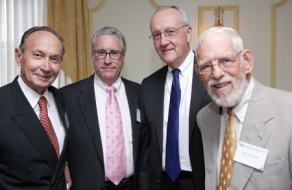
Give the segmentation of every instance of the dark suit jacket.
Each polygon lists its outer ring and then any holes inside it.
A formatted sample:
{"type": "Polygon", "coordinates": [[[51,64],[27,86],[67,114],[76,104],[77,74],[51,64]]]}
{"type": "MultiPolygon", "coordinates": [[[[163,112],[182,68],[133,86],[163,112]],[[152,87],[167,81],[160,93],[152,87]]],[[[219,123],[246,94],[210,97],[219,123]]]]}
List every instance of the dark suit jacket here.
{"type": "MultiPolygon", "coordinates": [[[[15,190],[19,189],[40,190],[66,190],[66,181],[64,175],[64,170],[66,159],[67,137],[66,135],[63,149],[59,161],[52,144],[45,130],[30,104],[24,95],[17,81],[18,76],[12,83],[0,88],[0,173],[0,189],[11,189],[15,190]]],[[[53,93],[60,118],[62,121],[67,135],[67,127],[65,120],[65,113],[62,104],[63,104],[61,96],[55,87],[50,87],[49,90],[53,93]]]]}
{"type": "MultiPolygon", "coordinates": [[[[143,80],[141,85],[142,91],[141,115],[142,119],[141,134],[142,134],[141,141],[142,142],[141,165],[139,179],[141,183],[140,186],[146,189],[155,190],[161,190],[162,162],[163,118],[164,93],[166,78],[168,67],[165,66],[148,77],[143,80]],[[144,183],[149,179],[149,187],[144,183]]],[[[211,100],[204,87],[199,80],[194,69],[193,79],[189,122],[189,151],[191,164],[196,187],[196,189],[204,189],[204,181],[205,177],[203,152],[200,132],[197,125],[196,116],[199,110],[211,101],[211,100]]]]}
{"type": "MultiPolygon", "coordinates": [[[[99,101],[95,99],[94,90],[94,74],[92,76],[86,79],[65,87],[61,89],[61,90],[65,97],[66,106],[68,114],[70,126],[69,125],[70,141],[68,156],[68,160],[72,181],[72,190],[84,190],[103,189],[105,182],[105,174],[102,144],[100,134],[96,104],[99,101]]],[[[122,78],[125,87],[129,105],[131,118],[133,139],[133,148],[134,162],[137,157],[137,150],[140,127],[137,121],[137,110],[139,106],[140,85],[138,84],[122,78]]]]}

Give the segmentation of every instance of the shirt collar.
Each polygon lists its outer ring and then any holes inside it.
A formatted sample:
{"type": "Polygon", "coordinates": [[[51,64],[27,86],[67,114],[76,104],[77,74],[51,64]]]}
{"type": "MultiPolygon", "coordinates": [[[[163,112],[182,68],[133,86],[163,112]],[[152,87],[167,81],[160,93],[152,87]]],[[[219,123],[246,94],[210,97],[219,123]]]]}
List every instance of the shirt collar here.
{"type": "MultiPolygon", "coordinates": [[[[94,83],[102,89],[103,89],[106,94],[106,89],[108,86],[107,84],[103,82],[97,74],[95,74],[94,77],[94,83]]],[[[111,85],[116,88],[117,92],[118,92],[121,86],[122,81],[120,75],[117,80],[111,85]]]]}
{"type": "Polygon", "coordinates": [[[50,102],[51,104],[52,98],[53,98],[51,93],[47,89],[43,95],[40,95],[33,90],[28,86],[26,85],[20,76],[18,78],[18,82],[20,87],[26,98],[32,107],[32,108],[36,108],[34,107],[38,106],[38,101],[41,96],[45,96],[47,100],[47,104],[50,108],[50,102]]]}
{"type": "MultiPolygon", "coordinates": [[[[180,70],[180,75],[182,75],[184,77],[188,76],[193,69],[194,65],[193,62],[194,56],[195,56],[193,51],[191,49],[190,51],[185,59],[178,69],[180,70]]],[[[168,66],[168,70],[170,73],[173,69],[172,68],[168,66]]]]}

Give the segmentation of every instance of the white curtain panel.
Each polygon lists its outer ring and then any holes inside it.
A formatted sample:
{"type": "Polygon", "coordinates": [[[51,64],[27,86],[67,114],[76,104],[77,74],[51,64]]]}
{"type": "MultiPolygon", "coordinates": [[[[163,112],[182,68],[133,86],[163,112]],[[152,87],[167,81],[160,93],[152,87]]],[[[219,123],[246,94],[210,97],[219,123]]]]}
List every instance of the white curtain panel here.
{"type": "MultiPolygon", "coordinates": [[[[12,82],[15,77],[19,74],[19,67],[16,63],[14,55],[14,49],[20,45],[21,37],[25,31],[34,26],[40,26],[47,25],[47,0],[0,0],[0,31],[1,29],[0,38],[0,51],[0,87],[8,83],[12,82]]],[[[57,87],[63,86],[72,82],[70,78],[65,75],[63,71],[61,71],[57,79],[53,85],[57,87]]]]}

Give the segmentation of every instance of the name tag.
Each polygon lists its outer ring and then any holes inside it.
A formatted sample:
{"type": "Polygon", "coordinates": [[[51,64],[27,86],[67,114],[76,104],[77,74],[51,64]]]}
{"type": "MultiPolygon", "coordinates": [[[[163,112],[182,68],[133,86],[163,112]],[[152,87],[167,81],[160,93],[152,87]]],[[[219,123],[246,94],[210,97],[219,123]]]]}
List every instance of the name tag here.
{"type": "Polygon", "coordinates": [[[264,169],[264,165],[267,157],[268,151],[269,150],[259,147],[240,141],[238,143],[236,152],[234,157],[234,161],[241,163],[254,168],[258,170],[263,171],[264,169]]]}
{"type": "Polygon", "coordinates": [[[141,110],[137,109],[137,115],[136,113],[137,117],[136,119],[137,121],[137,122],[141,123],[141,116],[140,111],[141,110]]]}

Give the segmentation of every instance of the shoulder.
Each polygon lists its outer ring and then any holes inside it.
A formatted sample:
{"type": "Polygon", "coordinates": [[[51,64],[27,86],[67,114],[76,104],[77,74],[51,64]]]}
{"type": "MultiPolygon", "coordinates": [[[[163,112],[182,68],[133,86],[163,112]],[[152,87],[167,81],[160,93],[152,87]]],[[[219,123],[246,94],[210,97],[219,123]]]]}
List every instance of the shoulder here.
{"type": "Polygon", "coordinates": [[[143,86],[147,86],[148,84],[152,85],[152,84],[157,82],[158,81],[164,81],[166,80],[166,76],[168,67],[167,65],[158,70],[153,73],[147,77],[143,79],[141,85],[143,86]]]}
{"type": "Polygon", "coordinates": [[[220,114],[222,108],[219,106],[214,102],[211,102],[209,103],[198,112],[198,117],[202,117],[203,118],[208,116],[209,114],[214,113],[218,114],[218,113],[220,114]]]}
{"type": "Polygon", "coordinates": [[[17,78],[19,77],[16,77],[13,82],[7,84],[1,87],[0,88],[0,96],[1,102],[3,99],[3,102],[5,98],[11,98],[11,94],[12,95],[15,93],[19,94],[19,92],[22,92],[20,87],[17,81],[17,78]]]}
{"type": "Polygon", "coordinates": [[[140,84],[136,82],[129,80],[125,78],[121,77],[122,80],[125,86],[130,86],[136,88],[140,88],[140,84]]]}
{"type": "Polygon", "coordinates": [[[61,88],[60,89],[62,93],[67,93],[78,90],[78,89],[88,87],[86,86],[91,86],[92,84],[92,87],[94,82],[94,78],[93,76],[95,75],[93,75],[87,78],[71,84],[65,86],[61,88]]]}
{"type": "Polygon", "coordinates": [[[253,96],[253,98],[257,97],[260,98],[264,98],[268,99],[272,104],[274,102],[278,104],[282,102],[285,104],[287,104],[291,105],[292,103],[292,92],[284,90],[274,88],[267,86],[264,85],[255,80],[255,84],[252,96],[253,96]]]}

